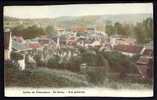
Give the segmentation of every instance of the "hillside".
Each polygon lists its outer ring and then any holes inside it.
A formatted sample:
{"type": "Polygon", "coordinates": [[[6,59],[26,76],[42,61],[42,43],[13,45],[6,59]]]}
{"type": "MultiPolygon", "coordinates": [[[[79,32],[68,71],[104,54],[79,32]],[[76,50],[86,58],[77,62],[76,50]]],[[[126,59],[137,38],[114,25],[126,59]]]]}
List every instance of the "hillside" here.
{"type": "Polygon", "coordinates": [[[33,19],[21,19],[12,17],[4,16],[4,21],[20,21],[29,22],[37,24],[41,24],[48,25],[52,24],[68,27],[70,27],[74,25],[83,25],[87,26],[91,25],[104,24],[109,22],[113,22],[113,23],[117,22],[126,23],[135,24],[136,22],[140,22],[149,17],[153,17],[153,15],[149,14],[121,14],[117,15],[102,15],[86,16],[63,16],[55,18],[49,18],[33,19]]]}

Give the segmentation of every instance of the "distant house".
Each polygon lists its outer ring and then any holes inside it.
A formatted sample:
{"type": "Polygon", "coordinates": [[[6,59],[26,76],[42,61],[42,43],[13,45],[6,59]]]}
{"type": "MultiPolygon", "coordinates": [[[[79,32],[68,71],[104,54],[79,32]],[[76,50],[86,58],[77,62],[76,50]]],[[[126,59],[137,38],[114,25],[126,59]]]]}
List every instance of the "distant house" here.
{"type": "Polygon", "coordinates": [[[142,56],[152,57],[153,55],[153,49],[147,48],[144,47],[142,52],[141,53],[142,56]]]}
{"type": "Polygon", "coordinates": [[[18,60],[17,62],[19,65],[19,69],[23,71],[24,69],[25,71],[25,65],[26,67],[25,60],[25,54],[21,54],[21,55],[23,58],[18,60]]]}
{"type": "Polygon", "coordinates": [[[101,47],[101,42],[99,41],[95,41],[91,44],[90,45],[90,46],[95,47],[101,47]]]}
{"type": "Polygon", "coordinates": [[[25,62],[25,53],[30,50],[33,50],[26,45],[27,44],[22,43],[19,41],[13,40],[12,43],[12,55],[15,54],[16,54],[16,58],[18,56],[20,56],[20,58],[15,60],[14,56],[12,59],[13,60],[14,60],[18,63],[20,71],[21,70],[25,70],[25,65],[26,67],[25,62]]]}
{"type": "Polygon", "coordinates": [[[77,43],[77,38],[73,36],[69,37],[66,41],[66,44],[71,45],[76,45],[77,43]]]}
{"type": "Polygon", "coordinates": [[[19,71],[20,70],[24,70],[25,68],[25,54],[23,54],[20,52],[21,53],[17,52],[12,52],[11,56],[12,62],[18,64],[19,71]]]}
{"type": "Polygon", "coordinates": [[[152,74],[153,70],[152,72],[153,68],[153,59],[149,57],[143,56],[142,56],[137,60],[136,64],[140,74],[141,74],[142,78],[145,79],[151,79],[152,78],[152,74]]]}
{"type": "Polygon", "coordinates": [[[145,44],[143,49],[141,53],[141,55],[146,56],[151,56],[152,58],[153,54],[153,42],[151,40],[149,43],[145,44]]]}
{"type": "Polygon", "coordinates": [[[73,33],[78,32],[83,33],[87,32],[87,28],[85,27],[79,26],[75,26],[71,28],[72,32],[75,32],[73,33]]]}
{"type": "Polygon", "coordinates": [[[96,28],[92,27],[88,27],[87,29],[87,33],[95,33],[96,32],[96,28]]]}
{"type": "Polygon", "coordinates": [[[13,40],[14,40],[20,43],[24,43],[22,44],[26,43],[26,42],[22,36],[13,36],[13,40]]]}
{"type": "Polygon", "coordinates": [[[38,40],[41,45],[46,45],[50,43],[50,40],[46,38],[42,38],[38,40]]]}
{"type": "Polygon", "coordinates": [[[40,48],[40,47],[39,43],[35,44],[37,43],[33,41],[32,43],[31,39],[29,42],[29,40],[25,40],[28,42],[24,43],[20,43],[22,42],[16,40],[15,38],[12,42],[12,48],[13,52],[12,50],[12,56],[14,54],[15,55],[16,53],[16,56],[13,57],[12,60],[17,62],[18,66],[19,64],[19,69],[21,70],[25,70],[26,64],[25,65],[26,57],[27,52],[33,50],[31,49],[36,49],[40,48]],[[16,57],[20,56],[19,57],[21,58],[16,59],[16,57]]]}
{"type": "Polygon", "coordinates": [[[104,45],[105,51],[111,51],[112,49],[112,48],[111,44],[107,43],[104,45]]]}
{"type": "Polygon", "coordinates": [[[145,45],[143,49],[142,50],[141,54],[142,56],[137,60],[136,64],[139,71],[142,77],[142,78],[147,79],[152,79],[152,74],[153,70],[152,72],[153,68],[153,47],[152,43],[148,43],[150,44],[145,45]]]}
{"type": "Polygon", "coordinates": [[[110,42],[113,48],[115,45],[136,45],[136,39],[130,37],[118,35],[114,35],[110,37],[110,42]]]}
{"type": "Polygon", "coordinates": [[[62,27],[57,27],[56,30],[59,35],[65,34],[65,29],[62,27]]]}
{"type": "Polygon", "coordinates": [[[43,49],[43,45],[42,47],[39,43],[34,43],[36,42],[28,44],[28,47],[32,49],[43,49]]]}
{"type": "Polygon", "coordinates": [[[143,48],[144,47],[140,47],[135,45],[117,45],[113,47],[113,50],[117,51],[123,54],[131,57],[137,54],[141,54],[140,53],[143,48]]]}
{"type": "Polygon", "coordinates": [[[11,33],[9,29],[7,29],[6,31],[5,29],[4,36],[4,60],[9,60],[11,59],[10,55],[11,57],[12,45],[12,31],[11,33]]]}
{"type": "Polygon", "coordinates": [[[32,49],[27,46],[27,45],[17,41],[13,40],[12,41],[12,48],[14,52],[21,52],[29,50],[30,50],[32,49]]]}

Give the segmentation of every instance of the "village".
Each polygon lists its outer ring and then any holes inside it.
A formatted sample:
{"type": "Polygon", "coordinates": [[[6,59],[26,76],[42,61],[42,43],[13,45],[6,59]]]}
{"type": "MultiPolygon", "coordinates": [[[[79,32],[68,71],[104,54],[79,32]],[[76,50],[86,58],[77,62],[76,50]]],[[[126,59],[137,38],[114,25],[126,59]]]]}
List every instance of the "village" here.
{"type": "MultiPolygon", "coordinates": [[[[82,29],[76,28],[77,29],[66,30],[62,27],[57,27],[56,30],[58,34],[57,36],[42,35],[42,36],[31,39],[25,39],[21,36],[15,36],[12,35],[12,31],[9,29],[5,29],[5,55],[5,60],[6,62],[10,61],[13,64],[17,65],[19,69],[19,70],[23,71],[28,69],[31,68],[35,68],[41,66],[46,66],[49,62],[48,63],[49,60],[54,58],[55,57],[59,57],[58,63],[61,63],[67,60],[75,58],[80,57],[81,53],[80,48],[82,48],[88,50],[96,49],[97,51],[104,52],[118,52],[122,54],[131,58],[137,55],[139,55],[138,59],[136,61],[136,67],[141,78],[146,79],[152,79],[153,59],[153,42],[151,41],[145,45],[138,45],[136,39],[127,36],[119,35],[118,34],[109,36],[108,37],[107,33],[101,31],[97,31],[97,29],[93,27],[90,27],[82,29]]],[[[87,67],[87,63],[85,62],[77,62],[77,66],[71,66],[74,68],[71,68],[78,71],[80,70],[87,67]]],[[[51,62],[49,66],[55,66],[55,62],[51,62]]],[[[61,66],[57,66],[55,68],[59,67],[61,66]]],[[[66,68],[64,69],[68,69],[70,68],[66,68]]],[[[95,53],[94,51],[93,54],[95,53]]]]}

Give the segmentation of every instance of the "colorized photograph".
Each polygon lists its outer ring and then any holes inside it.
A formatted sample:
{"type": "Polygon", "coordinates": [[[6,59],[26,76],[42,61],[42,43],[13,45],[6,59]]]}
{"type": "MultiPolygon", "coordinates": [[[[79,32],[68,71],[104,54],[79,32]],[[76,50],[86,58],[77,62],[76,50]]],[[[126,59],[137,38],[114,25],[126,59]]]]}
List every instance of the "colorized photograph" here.
{"type": "Polygon", "coordinates": [[[154,75],[153,65],[154,61],[153,50],[153,3],[114,3],[112,4],[78,4],[56,5],[13,6],[4,6],[3,11],[4,45],[4,82],[5,96],[10,97],[42,97],[47,96],[51,97],[58,96],[83,96],[106,97],[153,97],[154,75]]]}

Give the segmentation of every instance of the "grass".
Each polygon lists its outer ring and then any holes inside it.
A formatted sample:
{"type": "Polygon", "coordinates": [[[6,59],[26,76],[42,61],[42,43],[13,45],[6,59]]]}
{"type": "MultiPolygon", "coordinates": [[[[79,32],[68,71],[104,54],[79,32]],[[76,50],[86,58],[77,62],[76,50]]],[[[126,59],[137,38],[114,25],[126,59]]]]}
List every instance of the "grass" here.
{"type": "Polygon", "coordinates": [[[66,70],[60,70],[44,68],[39,68],[33,69],[30,71],[26,71],[20,72],[22,71],[14,70],[14,69],[10,67],[11,68],[7,68],[5,78],[5,82],[6,86],[14,86],[31,87],[71,87],[90,86],[90,85],[87,80],[86,82],[86,77],[82,75],[77,74],[66,70]]]}
{"type": "Polygon", "coordinates": [[[152,89],[152,82],[141,80],[137,80],[129,78],[130,79],[107,78],[106,76],[102,82],[102,78],[100,84],[95,84],[95,82],[90,80],[98,80],[99,82],[100,77],[105,77],[103,76],[102,76],[97,73],[100,73],[96,71],[96,73],[92,74],[91,78],[89,81],[87,75],[81,74],[82,73],[77,73],[66,70],[52,69],[41,67],[30,70],[23,71],[19,71],[16,67],[12,66],[6,66],[5,69],[5,85],[7,86],[11,86],[30,87],[57,87],[55,88],[68,87],[105,87],[115,89],[152,89]],[[95,79],[98,77],[95,77],[95,76],[99,75],[99,79],[95,79]],[[94,75],[94,78],[93,76],[94,75]]]}
{"type": "MultiPolygon", "coordinates": [[[[151,82],[142,82],[131,80],[105,80],[103,84],[103,86],[108,87],[106,88],[119,89],[153,89],[153,86],[151,82]]],[[[102,86],[101,84],[100,88],[102,86]]]]}

